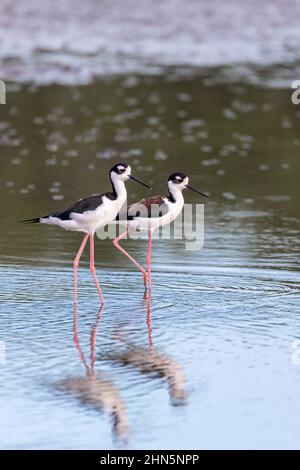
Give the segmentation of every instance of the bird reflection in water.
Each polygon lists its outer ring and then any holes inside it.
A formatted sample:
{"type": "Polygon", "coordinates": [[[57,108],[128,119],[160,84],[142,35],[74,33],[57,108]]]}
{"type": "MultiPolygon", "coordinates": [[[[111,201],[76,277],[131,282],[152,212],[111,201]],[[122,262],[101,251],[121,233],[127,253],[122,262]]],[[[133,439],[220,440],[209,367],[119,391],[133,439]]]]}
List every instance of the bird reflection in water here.
{"type": "Polygon", "coordinates": [[[153,342],[151,321],[152,317],[151,307],[152,305],[151,290],[144,295],[144,304],[146,312],[146,321],[148,332],[148,348],[142,347],[132,344],[126,342],[123,338],[119,336],[120,339],[125,342],[127,348],[119,353],[114,353],[109,356],[111,360],[119,362],[125,365],[136,367],[140,372],[144,373],[165,379],[168,385],[169,394],[172,405],[182,405],[186,404],[187,394],[184,373],[182,367],[176,361],[166,354],[160,352],[154,348],[153,342]]]}
{"type": "Polygon", "coordinates": [[[102,379],[99,373],[95,372],[95,344],[97,329],[101,320],[104,306],[102,306],[99,311],[95,322],[91,330],[90,337],[90,366],[81,348],[78,333],[77,313],[76,306],[74,308],[74,343],[79,355],[81,361],[84,366],[86,373],[84,377],[69,378],[61,381],[58,388],[62,391],[70,393],[75,397],[83,404],[98,410],[107,412],[112,418],[113,422],[113,431],[116,437],[126,440],[128,436],[128,429],[127,410],[115,386],[112,382],[102,379]]]}

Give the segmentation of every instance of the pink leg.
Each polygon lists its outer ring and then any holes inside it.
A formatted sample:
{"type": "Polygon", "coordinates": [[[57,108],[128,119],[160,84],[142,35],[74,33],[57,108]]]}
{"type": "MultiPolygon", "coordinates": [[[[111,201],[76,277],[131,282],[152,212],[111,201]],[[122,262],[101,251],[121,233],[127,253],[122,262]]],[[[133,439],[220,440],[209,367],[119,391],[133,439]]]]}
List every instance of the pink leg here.
{"type": "Polygon", "coordinates": [[[94,264],[94,235],[90,235],[90,269],[94,279],[100,298],[102,305],[104,304],[104,301],[101,289],[97,279],[96,272],[94,264]]]}
{"type": "Polygon", "coordinates": [[[149,230],[148,235],[149,237],[147,255],[147,263],[148,281],[148,285],[150,292],[152,288],[151,279],[151,258],[152,240],[152,232],[153,231],[149,230]]]}
{"type": "Polygon", "coordinates": [[[73,263],[74,279],[74,305],[76,305],[77,299],[77,274],[79,262],[80,258],[82,254],[87,241],[89,236],[89,234],[85,234],[84,238],[76,256],[73,263]]]}
{"type": "Polygon", "coordinates": [[[147,275],[145,270],[128,254],[118,243],[120,239],[121,239],[128,234],[128,230],[127,228],[124,232],[119,235],[119,237],[115,238],[113,241],[113,243],[117,249],[118,248],[126,257],[128,257],[133,264],[141,271],[143,276],[144,285],[146,288],[147,280],[147,275]]]}

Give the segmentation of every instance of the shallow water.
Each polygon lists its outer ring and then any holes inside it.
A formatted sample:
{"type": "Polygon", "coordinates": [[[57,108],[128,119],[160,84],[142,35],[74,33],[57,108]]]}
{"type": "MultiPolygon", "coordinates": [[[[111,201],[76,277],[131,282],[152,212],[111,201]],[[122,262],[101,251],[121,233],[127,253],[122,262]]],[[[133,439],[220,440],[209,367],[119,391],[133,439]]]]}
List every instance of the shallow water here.
{"type": "MultiPolygon", "coordinates": [[[[289,91],[207,83],[205,76],[184,78],[170,71],[165,77],[126,76],[84,87],[10,87],[9,104],[1,107],[1,172],[0,176],[2,229],[0,235],[1,262],[0,273],[1,297],[0,338],[6,345],[6,362],[1,358],[1,419],[0,448],[266,448],[300,448],[298,439],[300,371],[299,348],[299,261],[299,109],[291,104],[289,91]],[[108,189],[107,170],[119,160],[129,161],[137,175],[154,186],[156,193],[165,192],[165,179],[170,172],[181,170],[191,175],[191,183],[211,196],[205,207],[205,245],[201,251],[187,251],[183,240],[155,240],[153,246],[153,299],[144,299],[141,277],[113,246],[110,240],[96,241],[96,264],[106,303],[102,313],[90,275],[86,255],[80,266],[78,311],[74,322],[72,299],[72,260],[82,237],[52,227],[21,225],[15,221],[61,208],[84,195],[108,189]]],[[[122,243],[142,263],[145,256],[146,242],[129,240],[122,243]]],[[[145,194],[144,189],[129,183],[129,200],[134,201],[145,194]]],[[[192,194],[185,193],[187,203],[200,201],[192,194]]]]}

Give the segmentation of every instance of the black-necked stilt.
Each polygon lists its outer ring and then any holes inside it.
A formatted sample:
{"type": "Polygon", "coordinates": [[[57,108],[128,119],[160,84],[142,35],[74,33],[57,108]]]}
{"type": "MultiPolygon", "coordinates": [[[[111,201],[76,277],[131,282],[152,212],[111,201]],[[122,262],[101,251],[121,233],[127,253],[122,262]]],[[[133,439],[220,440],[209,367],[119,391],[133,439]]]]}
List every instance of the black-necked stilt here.
{"type": "Polygon", "coordinates": [[[119,224],[127,226],[127,229],[118,236],[113,242],[118,249],[131,260],[134,265],[142,272],[145,289],[147,286],[147,275],[148,273],[148,286],[151,290],[151,259],[152,237],[154,230],[160,227],[171,223],[182,211],[184,204],[184,200],[182,191],[187,188],[203,196],[208,197],[190,185],[188,176],[179,172],[177,172],[170,175],[168,179],[168,184],[169,194],[167,197],[161,196],[156,196],[144,199],[130,206],[127,210],[125,214],[121,211],[116,218],[119,224]],[[142,231],[148,231],[147,268],[147,272],[119,245],[119,240],[123,238],[127,235],[131,228],[142,231]]]}
{"type": "Polygon", "coordinates": [[[110,168],[109,175],[112,187],[112,192],[94,195],[79,200],[67,209],[60,212],[51,213],[45,216],[21,221],[29,223],[40,223],[60,226],[67,230],[85,232],[84,238],[73,263],[74,275],[74,302],[76,305],[77,293],[77,272],[80,258],[89,237],[90,239],[90,267],[102,304],[104,303],[101,289],[97,279],[94,263],[94,235],[96,230],[112,222],[116,217],[127,198],[127,192],[125,186],[125,181],[132,179],[150,189],[150,187],[135,177],[131,174],[131,167],[125,163],[120,163],[110,168]]]}

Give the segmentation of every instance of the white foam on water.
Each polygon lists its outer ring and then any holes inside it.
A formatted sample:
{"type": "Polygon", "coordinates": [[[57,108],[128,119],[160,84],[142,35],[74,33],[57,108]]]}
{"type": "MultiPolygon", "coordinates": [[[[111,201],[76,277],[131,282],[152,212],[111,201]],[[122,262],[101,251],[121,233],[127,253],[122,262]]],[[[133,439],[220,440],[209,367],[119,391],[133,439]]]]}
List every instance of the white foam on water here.
{"type": "Polygon", "coordinates": [[[88,83],[100,76],[132,72],[156,72],[167,66],[213,67],[233,65],[238,76],[256,75],[253,67],[267,67],[280,64],[288,64],[288,70],[284,67],[271,74],[265,81],[267,86],[290,86],[291,80],[298,78],[295,64],[300,58],[300,30],[299,26],[300,4],[299,0],[252,0],[248,2],[237,0],[159,0],[84,0],[25,0],[2,0],[0,4],[0,74],[2,79],[22,82],[29,81],[40,83],[88,83]]]}

